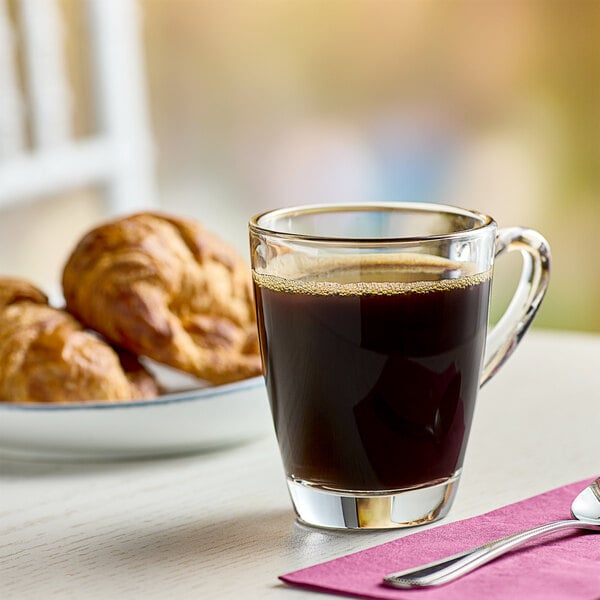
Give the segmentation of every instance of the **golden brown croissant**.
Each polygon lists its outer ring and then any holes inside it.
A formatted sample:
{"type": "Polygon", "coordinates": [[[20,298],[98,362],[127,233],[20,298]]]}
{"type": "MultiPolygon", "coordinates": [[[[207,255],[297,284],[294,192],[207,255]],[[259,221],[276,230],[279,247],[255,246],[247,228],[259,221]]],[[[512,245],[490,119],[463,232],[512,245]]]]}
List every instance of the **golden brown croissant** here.
{"type": "Polygon", "coordinates": [[[72,253],[63,271],[63,288],[68,310],[87,326],[96,330],[113,343],[216,384],[234,381],[258,375],[261,367],[249,268],[233,249],[194,221],[146,212],[119,219],[97,227],[84,236],[72,253]]]}
{"type": "Polygon", "coordinates": [[[16,278],[0,277],[0,400],[11,402],[35,402],[116,401],[155,396],[159,391],[154,379],[133,356],[123,355],[122,360],[112,348],[93,334],[88,332],[68,313],[48,306],[46,296],[38,289],[25,280],[16,278]]]}

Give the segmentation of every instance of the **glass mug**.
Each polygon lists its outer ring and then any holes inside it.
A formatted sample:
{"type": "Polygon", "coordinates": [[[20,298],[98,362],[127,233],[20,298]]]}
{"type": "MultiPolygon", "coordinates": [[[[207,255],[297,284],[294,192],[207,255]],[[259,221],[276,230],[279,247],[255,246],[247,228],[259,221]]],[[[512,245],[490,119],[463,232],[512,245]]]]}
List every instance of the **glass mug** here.
{"type": "Polygon", "coordinates": [[[498,230],[494,219],[478,212],[444,205],[401,203],[365,203],[298,206],[265,212],[252,218],[249,224],[251,261],[265,379],[275,429],[292,501],[299,521],[315,526],[344,529],[405,527],[438,520],[448,512],[457,489],[478,389],[489,380],[516,347],[538,310],[549,282],[550,254],[547,242],[535,231],[517,227],[498,230]],[[515,250],[522,252],[523,266],[518,287],[504,315],[488,335],[488,313],[494,258],[515,250]]]}

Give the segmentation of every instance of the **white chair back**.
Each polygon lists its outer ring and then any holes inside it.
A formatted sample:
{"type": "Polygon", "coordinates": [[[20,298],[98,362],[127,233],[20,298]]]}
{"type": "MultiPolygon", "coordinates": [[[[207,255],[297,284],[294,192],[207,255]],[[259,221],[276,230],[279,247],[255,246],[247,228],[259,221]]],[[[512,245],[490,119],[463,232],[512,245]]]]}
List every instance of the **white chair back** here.
{"type": "Polygon", "coordinates": [[[83,36],[89,46],[86,53],[90,90],[86,96],[93,99],[91,131],[83,136],[74,134],[74,97],[70,89],[64,38],[64,20],[58,0],[0,0],[0,209],[23,201],[32,202],[83,187],[100,186],[106,199],[106,212],[110,214],[124,213],[155,205],[157,200],[154,172],[154,151],[150,131],[141,43],[139,5],[133,0],[81,0],[83,36]]]}

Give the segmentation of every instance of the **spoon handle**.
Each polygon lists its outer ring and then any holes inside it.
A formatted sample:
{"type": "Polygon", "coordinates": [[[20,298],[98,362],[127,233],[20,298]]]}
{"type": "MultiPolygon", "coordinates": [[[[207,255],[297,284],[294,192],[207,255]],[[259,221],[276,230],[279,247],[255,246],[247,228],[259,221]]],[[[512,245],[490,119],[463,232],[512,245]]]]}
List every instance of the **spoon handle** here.
{"type": "Polygon", "coordinates": [[[599,525],[591,524],[572,519],[545,524],[522,532],[516,533],[449,557],[418,567],[390,574],[384,577],[384,584],[402,589],[440,585],[447,583],[468,573],[512,549],[536,537],[543,536],[567,528],[600,529],[599,525]]]}

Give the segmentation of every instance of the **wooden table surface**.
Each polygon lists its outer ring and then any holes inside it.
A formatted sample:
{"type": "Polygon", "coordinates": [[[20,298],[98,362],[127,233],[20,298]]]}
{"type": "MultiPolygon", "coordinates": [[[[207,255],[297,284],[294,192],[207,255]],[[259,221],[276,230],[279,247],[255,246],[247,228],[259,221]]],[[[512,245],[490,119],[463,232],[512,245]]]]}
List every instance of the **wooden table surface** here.
{"type": "MultiPolygon", "coordinates": [[[[100,463],[82,462],[39,462],[2,459],[0,467],[0,595],[1,599],[96,598],[192,599],[231,598],[314,598],[326,596],[289,587],[279,582],[277,575],[410,534],[416,530],[373,532],[332,532],[308,528],[295,522],[273,434],[257,441],[231,449],[201,454],[160,459],[100,463]]],[[[451,513],[441,523],[473,516],[564,484],[600,474],[600,335],[531,331],[499,374],[481,391],[459,491],[451,513]]]]}

